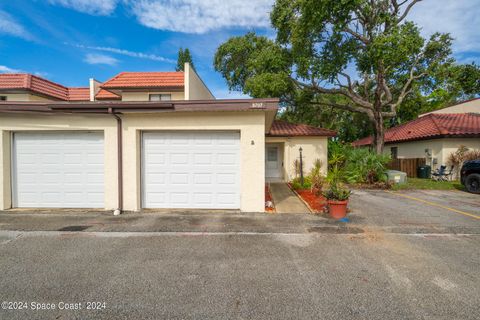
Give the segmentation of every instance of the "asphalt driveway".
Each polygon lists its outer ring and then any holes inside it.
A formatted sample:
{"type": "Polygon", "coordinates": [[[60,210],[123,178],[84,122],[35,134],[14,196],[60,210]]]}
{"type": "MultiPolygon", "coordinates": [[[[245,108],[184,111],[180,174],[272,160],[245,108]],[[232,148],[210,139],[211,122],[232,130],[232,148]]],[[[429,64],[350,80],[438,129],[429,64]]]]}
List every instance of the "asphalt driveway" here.
{"type": "Polygon", "coordinates": [[[350,201],[351,212],[350,217],[351,223],[364,227],[381,229],[387,232],[414,233],[461,233],[466,234],[471,233],[476,234],[480,233],[480,196],[460,191],[419,190],[394,192],[384,191],[355,190],[350,201]]]}
{"type": "Polygon", "coordinates": [[[1,319],[301,319],[478,319],[480,315],[478,304],[480,293],[479,257],[478,250],[480,235],[422,235],[358,234],[354,235],[316,234],[173,234],[103,233],[94,235],[86,233],[50,234],[27,232],[20,235],[1,232],[0,271],[2,275],[0,294],[2,301],[27,302],[28,308],[23,310],[0,310],[1,319]],[[60,302],[81,303],[82,310],[57,310],[60,302]],[[105,302],[105,309],[93,311],[85,309],[88,301],[105,302]],[[48,303],[57,305],[56,310],[32,310],[32,301],[35,306],[48,303]]]}
{"type": "Polygon", "coordinates": [[[105,214],[75,212],[70,214],[58,212],[36,214],[14,212],[0,213],[0,296],[2,303],[0,319],[164,319],[293,319],[479,319],[480,315],[478,304],[480,289],[479,265],[480,223],[477,196],[459,192],[450,193],[425,191],[395,193],[357,190],[351,198],[350,223],[341,223],[308,214],[257,214],[184,212],[129,214],[117,217],[105,214]],[[95,305],[101,310],[87,310],[95,305]],[[65,306],[71,306],[75,310],[65,310],[65,306]]]}
{"type": "Polygon", "coordinates": [[[79,210],[68,211],[62,210],[43,210],[39,212],[32,212],[25,210],[17,210],[0,212],[0,230],[19,231],[75,231],[98,232],[183,232],[200,233],[205,232],[232,233],[360,233],[373,230],[391,233],[429,233],[480,234],[480,196],[459,191],[412,191],[392,192],[380,190],[355,190],[350,200],[349,223],[343,223],[304,212],[277,214],[228,212],[216,211],[173,211],[130,213],[114,216],[109,212],[87,212],[79,210]]]}

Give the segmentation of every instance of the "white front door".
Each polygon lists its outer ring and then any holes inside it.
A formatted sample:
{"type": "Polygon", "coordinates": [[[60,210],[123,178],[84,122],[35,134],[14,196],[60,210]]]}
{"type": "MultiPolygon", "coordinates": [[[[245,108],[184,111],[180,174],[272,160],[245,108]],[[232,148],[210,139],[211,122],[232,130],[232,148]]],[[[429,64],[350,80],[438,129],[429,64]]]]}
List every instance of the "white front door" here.
{"type": "Polygon", "coordinates": [[[282,165],[281,160],[280,147],[277,145],[266,145],[265,163],[266,177],[273,178],[281,178],[282,176],[282,165]]]}
{"type": "Polygon", "coordinates": [[[147,132],[143,134],[142,166],[143,176],[143,200],[142,204],[144,208],[192,208],[215,209],[240,209],[240,132],[192,131],[165,131],[163,132],[147,132]]]}
{"type": "Polygon", "coordinates": [[[19,132],[13,134],[13,164],[12,168],[13,190],[13,207],[82,208],[104,208],[104,141],[103,134],[99,132],[19,132]]]}

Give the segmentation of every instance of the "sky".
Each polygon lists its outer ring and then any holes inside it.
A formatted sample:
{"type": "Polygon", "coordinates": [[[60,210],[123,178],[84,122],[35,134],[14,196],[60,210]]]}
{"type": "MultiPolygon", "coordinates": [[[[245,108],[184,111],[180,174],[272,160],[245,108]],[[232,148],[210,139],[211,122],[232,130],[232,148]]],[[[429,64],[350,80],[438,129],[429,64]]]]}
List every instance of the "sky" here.
{"type": "MultiPolygon", "coordinates": [[[[269,13],[274,0],[29,0],[0,0],[0,73],[25,72],[35,74],[67,86],[88,86],[88,78],[104,81],[123,71],[174,71],[179,47],[190,49],[198,73],[217,98],[231,98],[244,97],[240,92],[229,92],[224,79],[213,69],[213,58],[216,48],[230,37],[244,34],[250,30],[271,37],[275,35],[269,24],[269,13]]],[[[424,0],[414,7],[410,18],[419,24],[424,35],[428,36],[434,32],[449,32],[456,39],[453,46],[455,58],[462,63],[480,62],[480,7],[477,0],[424,0]]]]}

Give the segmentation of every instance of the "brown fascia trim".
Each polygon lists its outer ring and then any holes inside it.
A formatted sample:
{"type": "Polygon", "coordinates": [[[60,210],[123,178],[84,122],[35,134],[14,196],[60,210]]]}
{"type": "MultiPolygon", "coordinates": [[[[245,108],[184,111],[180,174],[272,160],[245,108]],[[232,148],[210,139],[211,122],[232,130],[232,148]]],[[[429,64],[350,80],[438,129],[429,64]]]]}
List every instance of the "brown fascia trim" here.
{"type": "Polygon", "coordinates": [[[92,102],[88,101],[42,102],[0,102],[0,112],[51,112],[108,113],[109,108],[118,113],[127,112],[131,113],[159,111],[170,112],[189,111],[202,112],[229,111],[265,111],[269,110],[276,111],[278,108],[278,99],[228,99],[224,100],[177,100],[161,102],[128,102],[110,101],[106,102],[98,101],[92,102]]]}
{"type": "Polygon", "coordinates": [[[183,90],[184,90],[184,85],[180,85],[182,86],[165,86],[161,87],[157,86],[147,87],[138,87],[124,86],[126,87],[118,86],[100,86],[100,89],[101,88],[108,91],[112,90],[116,90],[128,92],[144,92],[145,90],[150,91],[173,91],[177,92],[183,90]]]}
{"type": "Polygon", "coordinates": [[[334,137],[337,135],[335,134],[324,134],[306,135],[274,135],[266,134],[266,137],[277,138],[287,138],[304,137],[334,137]]]}
{"type": "Polygon", "coordinates": [[[332,133],[316,134],[307,134],[289,135],[278,135],[266,134],[266,137],[281,137],[285,138],[298,137],[336,137],[337,133],[335,132],[330,132],[332,133]]]}

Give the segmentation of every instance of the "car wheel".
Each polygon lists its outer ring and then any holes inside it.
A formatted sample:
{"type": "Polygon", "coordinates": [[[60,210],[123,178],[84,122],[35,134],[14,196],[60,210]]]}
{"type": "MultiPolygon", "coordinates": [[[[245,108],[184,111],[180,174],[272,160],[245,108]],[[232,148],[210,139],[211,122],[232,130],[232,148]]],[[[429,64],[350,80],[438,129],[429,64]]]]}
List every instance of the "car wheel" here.
{"type": "Polygon", "coordinates": [[[478,174],[474,173],[476,174],[471,174],[466,177],[465,184],[467,191],[471,192],[472,193],[480,193],[480,174],[478,174]]]}

